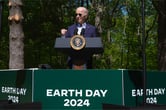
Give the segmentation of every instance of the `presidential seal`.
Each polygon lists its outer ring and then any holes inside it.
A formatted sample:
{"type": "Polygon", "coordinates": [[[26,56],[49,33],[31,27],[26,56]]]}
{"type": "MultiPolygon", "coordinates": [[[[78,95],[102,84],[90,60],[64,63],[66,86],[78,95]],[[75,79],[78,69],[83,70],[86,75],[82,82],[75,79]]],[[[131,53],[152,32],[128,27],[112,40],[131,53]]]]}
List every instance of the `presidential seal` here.
{"type": "Polygon", "coordinates": [[[70,46],[75,50],[80,50],[84,48],[86,43],[85,38],[81,35],[74,35],[70,40],[70,46]]]}

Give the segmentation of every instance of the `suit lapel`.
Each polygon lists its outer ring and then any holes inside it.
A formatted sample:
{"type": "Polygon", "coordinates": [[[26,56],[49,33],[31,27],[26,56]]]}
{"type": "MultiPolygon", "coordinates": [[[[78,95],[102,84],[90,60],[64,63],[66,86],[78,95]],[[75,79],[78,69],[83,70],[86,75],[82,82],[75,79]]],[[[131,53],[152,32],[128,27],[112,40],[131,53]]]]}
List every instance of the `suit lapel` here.
{"type": "Polygon", "coordinates": [[[88,24],[87,23],[85,30],[84,38],[86,36],[87,37],[90,30],[89,31],[90,28],[88,24]]]}

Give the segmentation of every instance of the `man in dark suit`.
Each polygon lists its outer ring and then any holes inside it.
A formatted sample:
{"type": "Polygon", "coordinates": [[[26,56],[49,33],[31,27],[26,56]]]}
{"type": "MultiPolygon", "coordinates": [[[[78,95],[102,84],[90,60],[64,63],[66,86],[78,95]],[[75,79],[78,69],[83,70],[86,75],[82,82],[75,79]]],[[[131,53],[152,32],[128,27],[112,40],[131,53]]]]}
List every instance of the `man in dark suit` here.
{"type": "MultiPolygon", "coordinates": [[[[65,29],[61,29],[61,33],[62,37],[67,38],[73,37],[75,35],[83,35],[85,37],[98,37],[98,35],[96,27],[92,25],[87,23],[88,15],[88,10],[84,7],[79,7],[76,9],[75,16],[75,23],[73,25],[69,26],[67,30],[65,29]]],[[[82,60],[84,60],[84,64],[87,66],[84,68],[91,69],[92,69],[92,56],[89,57],[85,59],[82,60]]],[[[70,58],[69,57],[68,64],[70,68],[73,68],[73,64],[75,64],[75,60],[76,59],[70,58]]],[[[76,67],[77,69],[76,65],[74,65],[76,67]]]]}

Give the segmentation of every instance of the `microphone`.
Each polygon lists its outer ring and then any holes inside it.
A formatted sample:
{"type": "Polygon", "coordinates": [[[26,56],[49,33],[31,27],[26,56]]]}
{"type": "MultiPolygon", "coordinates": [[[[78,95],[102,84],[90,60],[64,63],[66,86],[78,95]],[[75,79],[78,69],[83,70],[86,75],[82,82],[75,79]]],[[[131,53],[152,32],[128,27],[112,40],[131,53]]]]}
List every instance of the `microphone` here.
{"type": "Polygon", "coordinates": [[[74,31],[74,35],[77,35],[78,30],[77,27],[74,31]]]}
{"type": "Polygon", "coordinates": [[[85,31],[85,28],[82,28],[80,35],[84,35],[85,31]]]}

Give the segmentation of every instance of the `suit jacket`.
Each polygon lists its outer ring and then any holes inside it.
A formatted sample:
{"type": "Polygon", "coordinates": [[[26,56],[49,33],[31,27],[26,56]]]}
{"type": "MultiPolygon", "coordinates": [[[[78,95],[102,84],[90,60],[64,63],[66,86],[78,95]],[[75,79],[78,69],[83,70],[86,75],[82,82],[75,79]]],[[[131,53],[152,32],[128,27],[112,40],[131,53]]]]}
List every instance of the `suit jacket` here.
{"type": "MultiPolygon", "coordinates": [[[[91,25],[87,23],[86,26],[85,31],[83,36],[86,37],[98,37],[96,27],[91,25]]],[[[76,23],[68,27],[68,30],[65,36],[66,37],[71,37],[75,35],[75,31],[77,28],[77,24],[76,23]]]]}
{"type": "MultiPolygon", "coordinates": [[[[99,37],[97,31],[96,27],[87,23],[86,25],[85,32],[83,34],[84,37],[99,37]]],[[[75,32],[77,29],[77,24],[76,23],[68,27],[68,30],[65,36],[66,37],[71,37],[75,35],[77,33],[75,32]]],[[[92,69],[92,57],[91,55],[88,59],[86,56],[86,61],[87,69],[92,69]]],[[[68,62],[69,68],[72,68],[73,60],[71,57],[69,57],[68,62]]]]}

